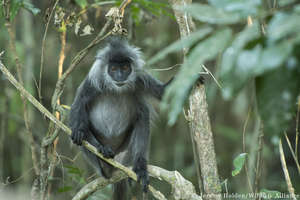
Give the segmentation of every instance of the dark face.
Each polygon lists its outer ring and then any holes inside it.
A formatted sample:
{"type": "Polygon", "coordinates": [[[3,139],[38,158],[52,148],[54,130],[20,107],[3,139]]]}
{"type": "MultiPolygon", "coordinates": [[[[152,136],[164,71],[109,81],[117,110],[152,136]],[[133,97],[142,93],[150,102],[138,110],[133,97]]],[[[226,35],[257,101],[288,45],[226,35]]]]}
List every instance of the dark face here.
{"type": "Polygon", "coordinates": [[[108,68],[108,73],[113,80],[115,81],[118,86],[121,86],[125,84],[125,82],[132,71],[131,67],[130,62],[126,61],[124,62],[110,62],[108,68]]]}

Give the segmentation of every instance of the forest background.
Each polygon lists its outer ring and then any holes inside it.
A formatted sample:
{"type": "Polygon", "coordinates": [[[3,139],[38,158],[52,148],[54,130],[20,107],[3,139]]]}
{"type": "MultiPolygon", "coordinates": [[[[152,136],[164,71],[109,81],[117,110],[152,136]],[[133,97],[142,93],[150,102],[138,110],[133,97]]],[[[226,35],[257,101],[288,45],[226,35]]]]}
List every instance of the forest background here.
{"type": "MultiPolygon", "coordinates": [[[[175,80],[168,89],[161,104],[153,100],[155,108],[159,114],[152,125],[150,164],[172,171],[176,170],[194,185],[199,195],[201,187],[197,170],[198,161],[194,152],[188,115],[189,103],[188,99],[200,73],[205,79],[206,98],[215,151],[218,170],[218,179],[223,193],[231,194],[235,193],[242,194],[259,192],[273,196],[283,195],[281,199],[300,198],[299,136],[300,84],[300,4],[295,0],[220,0],[192,1],[164,1],[132,0],[125,9],[123,27],[127,30],[130,43],[140,47],[144,55],[147,70],[156,77],[165,82],[175,75],[175,80]],[[173,8],[188,17],[191,32],[184,37],[173,8]],[[173,7],[177,3],[181,6],[173,7]]],[[[95,58],[97,50],[103,48],[103,41],[91,48],[88,46],[95,38],[99,40],[98,33],[105,29],[108,19],[105,15],[112,6],[120,6],[121,1],[80,0],[58,1],[3,0],[0,4],[0,61],[42,105],[67,124],[68,109],[73,100],[77,88],[88,72],[95,58]],[[68,68],[74,68],[65,81],[63,92],[57,102],[54,96],[61,67],[65,73],[68,68]],[[59,107],[54,109],[53,98],[59,107]]],[[[43,166],[43,149],[46,136],[56,135],[46,149],[47,159],[45,163],[49,170],[47,178],[47,199],[71,199],[82,187],[96,178],[92,169],[86,162],[76,146],[71,144],[69,136],[51,125],[48,118],[28,102],[24,105],[25,98],[20,96],[20,92],[9,82],[5,73],[0,73],[0,199],[33,199],[34,189],[42,187],[39,182],[43,166]]],[[[169,185],[153,178],[150,183],[167,196],[173,196],[169,185]]],[[[92,194],[88,199],[110,199],[111,185],[102,190],[92,194]]],[[[105,30],[112,30],[112,25],[105,30]]]]}

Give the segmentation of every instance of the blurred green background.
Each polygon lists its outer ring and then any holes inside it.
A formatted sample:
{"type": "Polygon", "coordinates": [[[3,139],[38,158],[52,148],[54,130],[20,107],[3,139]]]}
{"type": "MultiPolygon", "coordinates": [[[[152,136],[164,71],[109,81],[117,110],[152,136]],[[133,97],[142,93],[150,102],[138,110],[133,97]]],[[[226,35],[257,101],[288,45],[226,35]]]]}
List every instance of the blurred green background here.
{"type": "MultiPolygon", "coordinates": [[[[297,105],[299,109],[300,79],[300,6],[296,0],[222,0],[192,1],[199,4],[182,9],[193,17],[196,28],[200,32],[193,41],[189,37],[185,44],[191,49],[183,65],[182,44],[178,44],[167,50],[161,51],[180,38],[179,29],[169,3],[165,1],[134,0],[125,10],[124,27],[128,29],[130,43],[140,47],[146,60],[151,62],[146,67],[151,74],[165,82],[176,74],[176,79],[169,89],[164,101],[168,106],[162,111],[157,101],[152,102],[159,115],[152,124],[151,151],[148,163],[170,170],[177,170],[198,188],[197,178],[188,123],[182,112],[182,104],[187,109],[187,95],[195,80],[195,74],[201,71],[200,64],[205,63],[206,68],[213,74],[220,84],[221,89],[210,75],[204,75],[211,123],[214,139],[219,174],[223,192],[236,193],[250,193],[248,181],[254,186],[255,181],[257,153],[260,147],[258,140],[263,123],[264,130],[261,168],[258,190],[288,192],[281,165],[278,146],[280,138],[282,139],[287,165],[296,194],[300,194],[300,173],[283,133],[286,132],[298,160],[299,148],[295,150],[297,130],[297,105]],[[248,170],[248,179],[244,168],[237,176],[232,176],[233,160],[244,151],[243,146],[243,132],[245,136],[246,163],[248,170]],[[199,36],[202,30],[208,30],[205,35],[199,36]],[[160,70],[171,66],[175,66],[170,70],[160,70]],[[161,56],[160,60],[155,55],[161,56]]],[[[5,191],[22,194],[22,199],[29,197],[34,176],[29,142],[23,118],[23,105],[18,91],[0,73],[0,193],[5,191]]],[[[11,14],[11,21],[16,38],[17,52],[23,67],[23,76],[26,89],[38,99],[37,88],[40,70],[42,41],[45,30],[47,16],[55,1],[29,1],[13,0],[14,10],[11,14]]],[[[67,24],[67,31],[64,70],[68,67],[75,54],[88,45],[107,21],[104,16],[111,6],[120,4],[120,1],[81,0],[59,1],[54,18],[58,19],[58,13],[64,13],[64,21],[70,16],[74,18],[74,25],[67,24]],[[90,34],[81,36],[87,24],[94,29],[90,34]],[[75,24],[80,18],[81,22],[79,31],[76,35],[75,24]]],[[[87,164],[76,146],[71,144],[68,136],[61,131],[57,148],[58,162],[52,180],[52,199],[70,199],[83,186],[95,178],[93,169],[87,164]]],[[[45,45],[44,66],[42,81],[42,104],[51,111],[51,100],[57,79],[57,70],[59,54],[61,46],[59,30],[62,24],[51,19],[45,45]]],[[[62,104],[68,105],[72,103],[76,89],[84,78],[92,64],[97,50],[103,47],[101,44],[91,50],[68,79],[61,100],[62,104]]],[[[4,24],[3,6],[1,2],[0,27],[0,51],[5,51],[1,61],[16,75],[16,66],[9,45],[9,36],[4,24]]],[[[49,120],[44,117],[30,103],[28,107],[33,135],[39,145],[47,132],[49,120]]],[[[170,191],[169,185],[150,179],[166,196],[170,191]]],[[[101,199],[109,199],[110,187],[103,192],[96,193],[91,199],[101,195],[101,199]]]]}

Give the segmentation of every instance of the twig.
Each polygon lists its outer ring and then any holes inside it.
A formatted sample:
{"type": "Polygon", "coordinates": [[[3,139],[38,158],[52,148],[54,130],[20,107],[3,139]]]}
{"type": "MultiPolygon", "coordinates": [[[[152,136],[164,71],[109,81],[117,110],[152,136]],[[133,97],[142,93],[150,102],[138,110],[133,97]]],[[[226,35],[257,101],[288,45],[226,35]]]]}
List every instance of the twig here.
{"type": "Polygon", "coordinates": [[[214,76],[210,71],[210,70],[207,69],[203,63],[202,65],[201,65],[205,72],[206,72],[212,77],[219,88],[222,89],[222,87],[215,77],[214,76]]]}
{"type": "Polygon", "coordinates": [[[68,133],[69,135],[71,134],[71,130],[54,116],[38,101],[28,92],[25,89],[13,76],[7,69],[3,64],[1,60],[0,61],[0,69],[4,74],[9,81],[18,89],[20,93],[38,109],[42,114],[46,116],[57,125],[64,131],[68,133]]]}
{"type": "MultiPolygon", "coordinates": [[[[36,175],[39,175],[40,171],[38,163],[38,157],[36,151],[36,143],[34,138],[32,132],[30,125],[26,99],[24,98],[22,94],[21,93],[21,97],[23,104],[23,114],[25,125],[27,131],[28,137],[30,143],[31,153],[34,169],[36,175]]],[[[16,50],[15,37],[15,36],[12,30],[10,20],[9,18],[5,18],[7,19],[5,25],[7,29],[9,34],[10,40],[9,45],[10,43],[10,48],[14,56],[15,61],[17,69],[17,75],[19,80],[22,85],[24,85],[24,82],[22,76],[22,67],[16,50]]]]}
{"type": "Polygon", "coordinates": [[[300,96],[298,99],[297,105],[297,109],[296,124],[296,132],[295,130],[296,134],[295,143],[295,149],[296,159],[298,162],[298,148],[299,132],[299,121],[300,105],[300,96]]]}
{"type": "Polygon", "coordinates": [[[55,111],[57,108],[57,99],[59,99],[63,91],[63,89],[65,81],[70,74],[86,55],[89,51],[92,48],[96,45],[101,41],[107,37],[111,34],[111,31],[107,33],[104,36],[104,34],[111,23],[111,20],[108,20],[100,32],[92,42],[86,47],[76,54],[76,55],[72,60],[70,65],[67,69],[63,74],[59,80],[57,81],[56,86],[54,93],[52,97],[52,102],[51,100],[52,105],[52,109],[55,111]]]}
{"type": "MultiPolygon", "coordinates": [[[[247,153],[246,151],[246,147],[245,136],[246,130],[248,123],[250,117],[251,109],[249,109],[246,120],[243,127],[243,135],[242,133],[243,140],[242,138],[243,144],[243,152],[246,153],[247,153]]],[[[247,164],[247,159],[245,164],[244,164],[247,180],[249,187],[251,192],[253,193],[253,190],[250,178],[248,169],[247,164]]]]}
{"type": "Polygon", "coordinates": [[[166,71],[174,69],[174,68],[183,65],[181,64],[176,64],[170,67],[164,68],[152,68],[149,70],[158,71],[166,71]]]}
{"type": "MultiPolygon", "coordinates": [[[[30,101],[39,111],[50,119],[56,125],[69,135],[71,135],[71,130],[54,116],[29,93],[25,90],[23,86],[16,80],[3,64],[0,59],[0,69],[11,83],[18,89],[20,93],[30,101]]],[[[137,177],[135,173],[133,171],[117,162],[112,159],[108,159],[106,158],[100,153],[97,150],[94,146],[85,141],[83,141],[83,146],[85,147],[103,160],[113,166],[123,171],[131,178],[136,181],[137,181],[137,177]]],[[[149,190],[153,195],[155,198],[160,199],[166,199],[163,194],[156,190],[150,185],[149,186],[149,190]]]]}
{"type": "MultiPolygon", "coordinates": [[[[63,71],[63,64],[65,59],[65,55],[66,37],[66,28],[63,28],[61,32],[60,33],[61,44],[61,48],[59,56],[58,69],[58,79],[60,79],[62,75],[63,71]]],[[[53,143],[52,156],[52,158],[49,167],[49,176],[52,177],[54,173],[55,166],[57,161],[56,151],[58,142],[59,141],[59,137],[55,137],[55,139],[53,143]]],[[[51,181],[48,185],[48,199],[49,199],[51,191],[52,186],[51,181]]],[[[56,113],[56,117],[59,121],[61,117],[59,112],[57,110],[56,113]]],[[[60,104],[60,98],[58,98],[57,103],[59,106],[60,104]]],[[[55,130],[58,132],[58,129],[55,130]]]]}
{"type": "Polygon", "coordinates": [[[285,131],[285,138],[288,144],[290,150],[292,154],[292,156],[296,164],[298,170],[298,174],[300,174],[300,168],[299,163],[297,159],[296,155],[291,145],[289,138],[288,139],[287,135],[285,131]]]}
{"type": "Polygon", "coordinates": [[[282,142],[280,138],[279,146],[280,158],[282,167],[285,177],[286,183],[288,188],[289,194],[290,192],[291,197],[293,200],[297,200],[294,192],[294,187],[293,189],[292,183],[290,179],[289,173],[287,168],[284,154],[282,146],[282,142]]]}
{"type": "Polygon", "coordinates": [[[99,190],[110,184],[115,183],[124,179],[128,177],[124,172],[120,171],[115,171],[117,172],[113,173],[112,177],[108,179],[106,179],[102,177],[100,177],[87,184],[83,187],[80,190],[72,199],[73,200],[83,200],[85,199],[98,190],[99,190]]]}
{"type": "Polygon", "coordinates": [[[184,178],[178,171],[169,171],[159,167],[151,165],[148,165],[148,170],[150,174],[150,176],[157,178],[160,180],[162,179],[169,183],[172,187],[172,198],[176,200],[202,200],[202,197],[196,194],[194,185],[189,181],[184,178]]]}
{"type": "MultiPolygon", "coordinates": [[[[151,176],[160,180],[163,180],[169,183],[172,187],[173,199],[178,200],[203,200],[200,196],[195,193],[195,189],[191,182],[183,178],[181,174],[176,171],[169,171],[153,165],[148,165],[148,169],[150,176],[151,176]]],[[[108,185],[119,181],[128,177],[124,172],[120,171],[115,171],[110,179],[106,179],[102,177],[96,179],[86,185],[74,196],[72,200],[81,200],[85,199],[93,193],[103,188],[108,185]]]]}
{"type": "Polygon", "coordinates": [[[132,0],[123,0],[123,1],[119,7],[120,12],[122,17],[124,16],[124,12],[126,7],[131,1],[132,0]]]}
{"type": "MultiPolygon", "coordinates": [[[[257,157],[256,164],[256,173],[254,187],[255,193],[258,193],[259,191],[259,181],[261,174],[262,162],[262,158],[263,142],[264,133],[263,126],[263,122],[261,121],[259,132],[258,143],[257,157]]],[[[255,198],[258,199],[259,199],[259,197],[255,198]]]]}
{"type": "Polygon", "coordinates": [[[42,88],[42,77],[43,69],[44,59],[45,43],[48,30],[49,24],[51,20],[53,13],[59,1],[60,0],[56,0],[56,1],[52,9],[48,18],[48,22],[47,20],[45,31],[43,37],[42,44],[41,57],[40,72],[39,77],[38,92],[39,100],[42,101],[41,86],[42,88]]]}

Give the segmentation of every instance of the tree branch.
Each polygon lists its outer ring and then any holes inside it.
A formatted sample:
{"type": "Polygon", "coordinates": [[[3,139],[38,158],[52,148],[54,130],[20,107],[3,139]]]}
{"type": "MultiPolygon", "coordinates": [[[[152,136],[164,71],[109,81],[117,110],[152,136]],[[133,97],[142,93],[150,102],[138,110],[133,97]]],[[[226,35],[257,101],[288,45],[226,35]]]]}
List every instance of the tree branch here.
{"type": "MultiPolygon", "coordinates": [[[[50,119],[53,123],[60,128],[69,135],[71,135],[71,130],[53,115],[42,105],[28,92],[25,89],[13,76],[7,69],[3,64],[1,60],[0,61],[0,69],[6,77],[19,91],[22,95],[26,98],[42,113],[50,119]]],[[[83,146],[87,148],[87,149],[95,154],[103,160],[113,166],[123,171],[131,178],[136,181],[137,181],[137,177],[135,173],[133,171],[117,162],[112,159],[108,159],[106,158],[100,153],[97,150],[94,146],[85,141],[83,141],[83,146]]],[[[150,185],[149,186],[149,190],[156,199],[164,200],[166,199],[163,194],[158,191],[155,189],[150,185]]],[[[46,145],[43,142],[42,146],[46,145]]]]}
{"type": "MultiPolygon", "coordinates": [[[[169,171],[153,165],[148,165],[147,168],[151,176],[160,180],[164,180],[169,183],[172,187],[172,199],[177,200],[202,200],[202,198],[195,193],[195,189],[192,183],[183,178],[179,172],[175,171],[169,171]]],[[[84,200],[90,195],[98,190],[103,188],[109,184],[115,183],[128,177],[124,172],[120,171],[116,171],[109,180],[102,177],[96,179],[86,185],[74,196],[72,200],[84,200]]]]}

